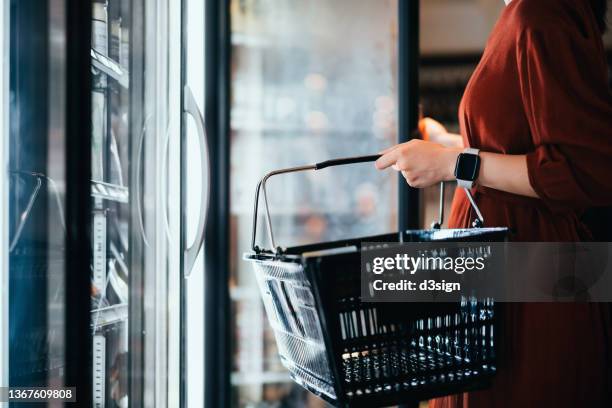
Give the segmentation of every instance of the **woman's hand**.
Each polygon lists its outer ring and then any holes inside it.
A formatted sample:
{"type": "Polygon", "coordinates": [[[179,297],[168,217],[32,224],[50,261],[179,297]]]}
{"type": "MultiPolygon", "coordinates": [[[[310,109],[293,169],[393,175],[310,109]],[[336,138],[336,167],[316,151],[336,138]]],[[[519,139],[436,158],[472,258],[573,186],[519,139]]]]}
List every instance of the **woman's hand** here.
{"type": "Polygon", "coordinates": [[[396,171],[401,171],[408,184],[418,188],[427,187],[442,181],[453,180],[455,163],[458,155],[463,149],[463,138],[459,135],[449,133],[441,123],[431,118],[424,118],[419,121],[419,132],[425,140],[415,140],[392,147],[382,152],[383,156],[376,163],[377,168],[382,169],[392,166],[396,171]]]}
{"type": "MultiPolygon", "coordinates": [[[[425,140],[415,139],[405,143],[394,146],[381,152],[382,156],[376,162],[376,167],[380,170],[390,167],[401,173],[411,187],[420,188],[431,186],[442,181],[454,180],[454,170],[458,156],[463,150],[463,142],[461,136],[448,133],[440,123],[426,117],[419,122],[419,130],[425,140]]],[[[477,181],[479,185],[519,195],[538,198],[537,194],[531,185],[529,179],[525,155],[510,155],[484,152],[480,152],[481,161],[479,176],[477,181]]]]}
{"type": "Polygon", "coordinates": [[[454,170],[457,158],[463,148],[455,147],[446,147],[441,144],[415,139],[408,142],[394,146],[382,152],[383,156],[376,161],[376,167],[380,170],[391,167],[397,171],[400,171],[410,186],[417,188],[422,188],[430,186],[442,181],[454,180],[454,170]]]}

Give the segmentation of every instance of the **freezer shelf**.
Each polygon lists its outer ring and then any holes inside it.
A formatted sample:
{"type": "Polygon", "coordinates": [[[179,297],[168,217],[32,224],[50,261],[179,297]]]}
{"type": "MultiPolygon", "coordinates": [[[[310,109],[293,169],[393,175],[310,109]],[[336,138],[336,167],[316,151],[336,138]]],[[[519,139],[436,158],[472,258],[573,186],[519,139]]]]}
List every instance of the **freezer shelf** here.
{"type": "Polygon", "coordinates": [[[128,304],[118,304],[114,305],[91,310],[91,326],[96,332],[108,326],[128,320],[128,304]]]}
{"type": "Polygon", "coordinates": [[[95,198],[99,198],[112,201],[123,203],[129,203],[129,189],[123,186],[97,181],[91,181],[91,196],[95,198]]]}
{"type": "Polygon", "coordinates": [[[129,88],[129,72],[118,63],[106,56],[100,53],[92,48],[91,51],[92,65],[96,68],[108,75],[114,79],[122,86],[125,88],[129,88]]]}

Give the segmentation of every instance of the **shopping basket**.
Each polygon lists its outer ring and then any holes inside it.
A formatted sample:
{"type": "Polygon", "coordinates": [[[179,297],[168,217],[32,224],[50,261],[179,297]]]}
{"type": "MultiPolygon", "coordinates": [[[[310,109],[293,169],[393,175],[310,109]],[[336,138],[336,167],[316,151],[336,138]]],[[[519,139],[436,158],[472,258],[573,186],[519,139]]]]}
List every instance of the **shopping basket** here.
{"type": "Polygon", "coordinates": [[[332,166],[375,161],[379,156],[365,156],[327,161],[313,165],[273,171],[262,178],[256,189],[251,252],[243,257],[253,264],[267,316],[274,333],[281,360],[295,382],[337,407],[372,407],[419,401],[435,397],[486,387],[497,370],[499,310],[493,299],[465,299],[456,303],[416,303],[390,304],[361,302],[360,246],[362,242],[407,242],[462,241],[483,242],[506,241],[508,228],[483,228],[483,217],[470,193],[466,190],[477,218],[473,229],[441,229],[444,205],[444,185],[441,183],[440,220],[429,230],[412,230],[378,236],[287,248],[276,247],[266,192],[266,181],[274,175],[320,169],[332,166]],[[265,250],[256,245],[259,195],[261,190],[263,194],[271,250],[265,250]]]}

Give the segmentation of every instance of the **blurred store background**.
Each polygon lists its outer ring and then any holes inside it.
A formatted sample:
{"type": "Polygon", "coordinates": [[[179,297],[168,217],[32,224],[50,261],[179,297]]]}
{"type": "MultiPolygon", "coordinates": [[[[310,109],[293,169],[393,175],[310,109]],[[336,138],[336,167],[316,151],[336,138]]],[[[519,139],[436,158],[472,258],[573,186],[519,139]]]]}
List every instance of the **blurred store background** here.
{"type": "MultiPolygon", "coordinates": [[[[232,406],[251,407],[276,407],[323,406],[322,401],[290,383],[288,374],[281,364],[250,265],[242,261],[242,254],[250,249],[253,193],[259,177],[272,170],[321,161],[330,158],[370,154],[381,150],[397,141],[397,1],[314,0],[305,2],[232,0],[231,5],[232,34],[231,187],[231,250],[230,291],[233,327],[232,370],[232,406]]],[[[391,173],[377,173],[369,164],[284,176],[270,180],[269,194],[276,241],[283,246],[287,246],[383,233],[397,229],[397,180],[391,173]]],[[[263,246],[269,247],[266,235],[261,233],[263,246]]]]}

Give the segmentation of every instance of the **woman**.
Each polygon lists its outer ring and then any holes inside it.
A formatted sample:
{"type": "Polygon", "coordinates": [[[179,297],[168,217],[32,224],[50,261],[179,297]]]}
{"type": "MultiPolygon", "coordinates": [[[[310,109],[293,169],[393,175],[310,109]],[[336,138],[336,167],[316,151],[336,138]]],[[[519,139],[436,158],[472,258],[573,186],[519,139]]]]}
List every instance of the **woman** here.
{"type": "MultiPolygon", "coordinates": [[[[506,0],[507,5],[489,39],[482,59],[466,88],[459,112],[460,124],[464,145],[479,149],[480,167],[473,192],[488,226],[510,226],[515,232],[514,239],[522,241],[577,241],[590,239],[590,232],[580,221],[581,213],[589,207],[612,204],[612,98],[608,86],[607,69],[601,36],[605,28],[606,0],[506,0]]],[[[512,304],[505,308],[506,358],[490,389],[432,401],[433,407],[612,407],[612,321],[608,304],[512,304]]],[[[453,180],[457,159],[463,148],[445,146],[428,141],[415,140],[387,149],[375,165],[380,169],[391,167],[401,172],[411,187],[427,187],[444,180],[453,180]]],[[[453,227],[469,227],[475,217],[463,191],[458,190],[454,199],[449,225],[453,227]]]]}

